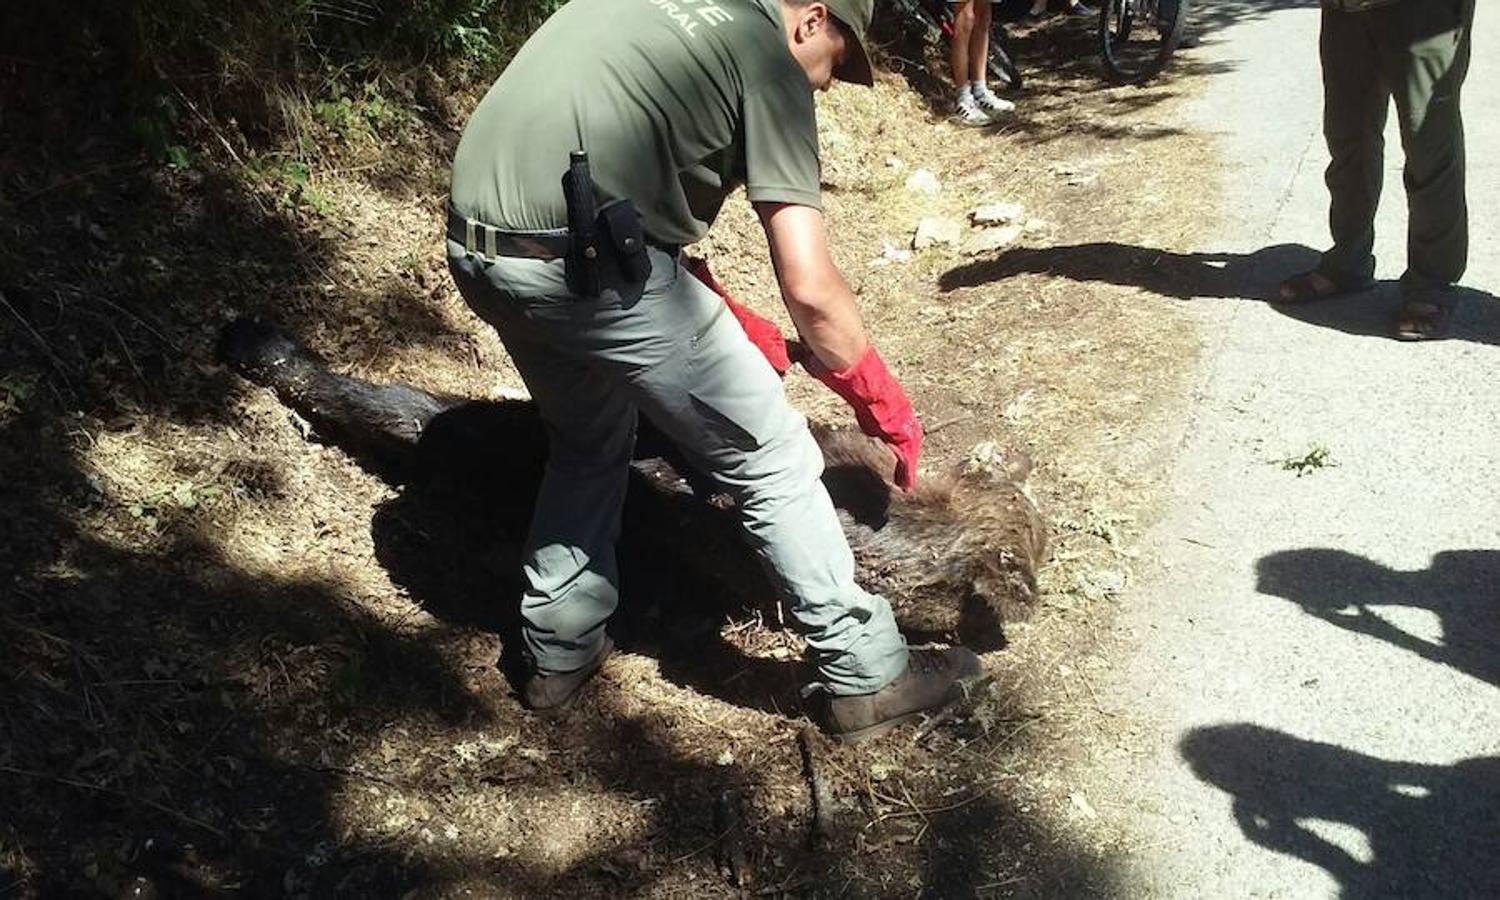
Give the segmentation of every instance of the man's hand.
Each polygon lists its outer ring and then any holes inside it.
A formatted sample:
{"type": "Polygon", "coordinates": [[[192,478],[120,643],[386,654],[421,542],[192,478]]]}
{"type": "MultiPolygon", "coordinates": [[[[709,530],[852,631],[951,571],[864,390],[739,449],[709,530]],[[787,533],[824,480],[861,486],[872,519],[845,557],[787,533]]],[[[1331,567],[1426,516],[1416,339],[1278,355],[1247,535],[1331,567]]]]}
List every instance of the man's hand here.
{"type": "Polygon", "coordinates": [[[767,238],[783,297],[806,351],[798,360],[853,408],[862,432],[887,442],[897,457],[894,482],[905,491],[914,488],[922,439],[922,428],[906,394],[868,340],[854,295],[830,256],[821,210],[808,206],[764,202],[755,204],[767,238]]]}
{"type": "Polygon", "coordinates": [[[903,490],[911,491],[916,485],[917,466],[923,439],[922,427],[907,396],[899,383],[889,371],[875,348],[871,345],[863,357],[852,366],[836,371],[827,369],[813,357],[802,358],[804,367],[848,403],[854,410],[857,422],[864,434],[884,440],[895,453],[897,460],[893,481],[903,490]]]}

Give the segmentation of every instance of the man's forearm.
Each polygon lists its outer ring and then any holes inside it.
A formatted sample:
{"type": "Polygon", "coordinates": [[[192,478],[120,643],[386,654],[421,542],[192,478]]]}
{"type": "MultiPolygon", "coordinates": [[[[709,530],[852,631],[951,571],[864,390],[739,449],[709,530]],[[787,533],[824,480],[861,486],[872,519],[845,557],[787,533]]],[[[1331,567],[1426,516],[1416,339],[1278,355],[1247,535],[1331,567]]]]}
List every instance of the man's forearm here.
{"type": "Polygon", "coordinates": [[[853,293],[835,269],[830,275],[817,279],[812,283],[784,285],[784,302],[803,343],[826,368],[837,370],[851,366],[863,356],[870,344],[853,293]]]}
{"type": "Polygon", "coordinates": [[[755,207],[766,231],[771,258],[786,307],[803,342],[824,366],[834,371],[857,363],[870,346],[855,297],[830,255],[821,211],[811,207],[778,203],[758,203],[755,207]]]}

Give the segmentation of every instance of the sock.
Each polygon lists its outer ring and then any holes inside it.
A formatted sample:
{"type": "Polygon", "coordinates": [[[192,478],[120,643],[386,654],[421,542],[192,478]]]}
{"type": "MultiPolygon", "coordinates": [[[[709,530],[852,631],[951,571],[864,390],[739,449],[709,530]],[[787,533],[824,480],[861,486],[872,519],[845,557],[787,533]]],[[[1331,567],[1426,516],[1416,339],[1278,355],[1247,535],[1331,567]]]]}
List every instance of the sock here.
{"type": "Polygon", "coordinates": [[[988,93],[987,80],[981,79],[970,82],[970,87],[971,93],[976,99],[981,97],[988,93]]]}
{"type": "Polygon", "coordinates": [[[972,87],[970,83],[966,83],[959,89],[957,101],[960,105],[965,105],[974,101],[974,95],[972,91],[972,87]]]}

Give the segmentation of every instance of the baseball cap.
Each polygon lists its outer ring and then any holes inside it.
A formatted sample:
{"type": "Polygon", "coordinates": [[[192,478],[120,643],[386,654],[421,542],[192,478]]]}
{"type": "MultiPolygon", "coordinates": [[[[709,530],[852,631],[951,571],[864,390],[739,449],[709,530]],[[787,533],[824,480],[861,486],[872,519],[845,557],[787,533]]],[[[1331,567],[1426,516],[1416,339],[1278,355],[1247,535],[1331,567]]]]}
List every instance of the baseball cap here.
{"type": "Polygon", "coordinates": [[[831,14],[837,18],[844,29],[848,45],[844,62],[834,71],[834,77],[844,81],[869,86],[873,84],[872,67],[865,46],[866,37],[873,14],[874,0],[822,0],[831,14]]]}

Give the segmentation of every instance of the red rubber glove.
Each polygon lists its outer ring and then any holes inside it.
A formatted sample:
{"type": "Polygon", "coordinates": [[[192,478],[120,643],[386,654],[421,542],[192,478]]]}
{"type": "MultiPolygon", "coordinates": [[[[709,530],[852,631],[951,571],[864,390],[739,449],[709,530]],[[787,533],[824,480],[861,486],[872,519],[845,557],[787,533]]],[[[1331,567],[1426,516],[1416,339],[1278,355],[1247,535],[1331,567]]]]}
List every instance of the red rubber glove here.
{"type": "Polygon", "coordinates": [[[894,481],[904,492],[915,488],[918,460],[923,438],[922,426],[904,390],[888,369],[873,345],[865,353],[853,366],[837,371],[827,369],[810,352],[802,359],[804,367],[848,403],[854,410],[859,427],[865,434],[886,441],[897,457],[894,481]]]}
{"type": "Polygon", "coordinates": [[[751,341],[761,352],[779,375],[784,375],[792,365],[786,341],[779,329],[774,323],[760,316],[737,302],[710,272],[705,260],[684,256],[684,268],[722,298],[751,341]]]}

